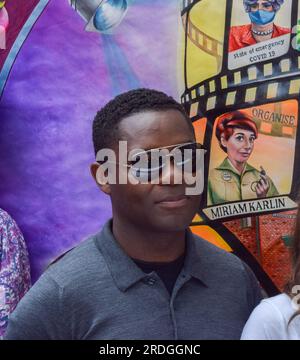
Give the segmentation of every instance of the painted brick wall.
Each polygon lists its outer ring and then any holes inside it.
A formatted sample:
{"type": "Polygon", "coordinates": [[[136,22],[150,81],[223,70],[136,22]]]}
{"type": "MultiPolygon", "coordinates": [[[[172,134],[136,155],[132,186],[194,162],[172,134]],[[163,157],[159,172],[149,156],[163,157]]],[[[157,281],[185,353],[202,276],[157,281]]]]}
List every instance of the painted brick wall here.
{"type": "Polygon", "coordinates": [[[261,216],[259,218],[259,242],[256,238],[256,218],[251,218],[251,227],[242,228],[241,220],[236,220],[225,223],[225,226],[237,236],[243,244],[256,258],[280,290],[283,290],[284,286],[288,279],[290,274],[290,268],[291,264],[290,260],[289,249],[285,244],[282,238],[284,236],[292,236],[295,221],[296,211],[283,212],[285,213],[261,216]]]}

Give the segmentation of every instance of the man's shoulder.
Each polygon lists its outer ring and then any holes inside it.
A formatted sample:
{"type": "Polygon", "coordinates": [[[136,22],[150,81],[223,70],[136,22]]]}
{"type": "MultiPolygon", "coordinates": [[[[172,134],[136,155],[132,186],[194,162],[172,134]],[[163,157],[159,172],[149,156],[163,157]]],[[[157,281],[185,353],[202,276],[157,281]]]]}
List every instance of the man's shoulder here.
{"type": "Polygon", "coordinates": [[[97,239],[100,235],[100,233],[96,233],[83,240],[80,244],[58,257],[55,261],[51,263],[45,273],[53,279],[59,286],[64,287],[73,282],[79,282],[89,281],[92,277],[104,275],[105,262],[100,250],[97,246],[97,239]]]}
{"type": "Polygon", "coordinates": [[[224,293],[237,295],[238,292],[242,296],[247,296],[246,291],[252,287],[258,288],[257,281],[253,273],[247,265],[238,257],[232,253],[222,249],[211,243],[195,235],[194,236],[195,248],[196,256],[198,259],[195,266],[198,266],[200,271],[203,275],[204,280],[213,288],[217,288],[226,284],[226,291],[224,288],[224,293]]]}
{"type": "Polygon", "coordinates": [[[224,250],[204,239],[194,234],[193,234],[195,245],[196,251],[199,258],[199,262],[203,263],[210,268],[212,272],[219,271],[224,271],[229,273],[234,270],[245,271],[244,263],[235,255],[228,251],[224,250]]]}

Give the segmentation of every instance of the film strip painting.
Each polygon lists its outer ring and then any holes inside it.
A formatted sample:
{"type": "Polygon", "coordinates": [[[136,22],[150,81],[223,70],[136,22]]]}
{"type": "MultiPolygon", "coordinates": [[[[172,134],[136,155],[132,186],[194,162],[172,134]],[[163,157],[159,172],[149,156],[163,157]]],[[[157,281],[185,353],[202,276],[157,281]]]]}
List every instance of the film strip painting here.
{"type": "Polygon", "coordinates": [[[194,25],[190,18],[185,15],[182,16],[183,25],[187,32],[189,39],[200,49],[216,58],[216,59],[219,64],[222,58],[223,50],[223,44],[219,41],[215,39],[199,29],[198,27],[194,25]]]}
{"type": "MultiPolygon", "coordinates": [[[[287,98],[293,98],[300,94],[300,76],[290,80],[284,79],[273,80],[272,82],[255,82],[242,86],[235,85],[229,88],[226,76],[222,81],[224,82],[224,88],[219,92],[215,90],[207,95],[198,95],[197,91],[191,91],[188,95],[182,96],[181,100],[192,121],[199,119],[199,117],[207,116],[208,112],[220,109],[228,111],[237,106],[242,107],[256,103],[260,103],[264,101],[270,101],[275,100],[284,96],[287,98]]],[[[214,84],[209,85],[211,88],[216,85],[216,80],[213,80],[214,84]]]]}
{"type": "Polygon", "coordinates": [[[181,15],[183,16],[192,6],[201,1],[202,0],[182,0],[181,3],[181,15]]]}
{"type": "Polygon", "coordinates": [[[272,35],[259,39],[251,31],[256,29],[241,0],[203,0],[194,2],[182,1],[182,28],[185,32],[184,61],[182,70],[185,86],[181,99],[194,125],[196,137],[208,151],[205,160],[205,188],[200,209],[191,226],[192,231],[218,246],[237,255],[251,267],[268,295],[275,295],[283,289],[290,264],[289,260],[288,241],[292,235],[293,219],[280,220],[294,212],[297,207],[295,200],[300,183],[300,141],[298,127],[299,117],[300,69],[300,11],[298,1],[284,0],[276,12],[274,20],[268,25],[272,30],[272,35]],[[222,238],[217,241],[216,232],[222,238]]]}
{"type": "MultiPolygon", "coordinates": [[[[296,76],[300,77],[300,55],[295,58],[291,58],[275,59],[274,61],[263,64],[258,64],[229,73],[229,74],[217,76],[213,79],[205,81],[189,89],[182,95],[181,100],[182,104],[187,107],[187,108],[196,102],[198,103],[204,112],[212,110],[218,107],[217,99],[215,102],[213,97],[217,92],[218,96],[224,92],[228,91],[228,106],[235,105],[235,96],[237,91],[240,91],[240,86],[245,85],[247,89],[247,94],[245,97],[245,102],[256,101],[257,88],[263,83],[268,80],[274,82],[274,80],[288,77],[292,77],[292,79],[287,87],[288,91],[284,90],[283,94],[288,93],[289,95],[298,94],[296,76]]],[[[222,101],[221,105],[223,108],[224,104],[222,101]]],[[[196,104],[192,106],[195,108],[196,104]]],[[[270,89],[271,92],[272,85],[270,89]]]]}
{"type": "Polygon", "coordinates": [[[298,1],[285,0],[276,14],[275,20],[271,24],[273,35],[261,39],[254,36],[255,24],[251,22],[242,0],[203,0],[199,1],[183,1],[182,16],[183,28],[186,33],[184,48],[185,59],[184,66],[185,90],[181,97],[181,101],[193,122],[198,123],[202,117],[207,123],[203,142],[208,151],[206,162],[207,173],[206,188],[200,214],[206,222],[230,220],[239,217],[278,212],[296,208],[296,185],[294,181],[299,173],[296,149],[299,145],[298,137],[298,101],[300,89],[300,53],[294,45],[295,35],[291,29],[298,24],[298,1]],[[241,154],[237,148],[233,152],[233,142],[226,127],[228,123],[233,132],[241,128],[240,137],[253,143],[241,154]],[[274,166],[274,154],[281,163],[274,166]],[[283,159],[283,153],[288,160],[283,159]]]}

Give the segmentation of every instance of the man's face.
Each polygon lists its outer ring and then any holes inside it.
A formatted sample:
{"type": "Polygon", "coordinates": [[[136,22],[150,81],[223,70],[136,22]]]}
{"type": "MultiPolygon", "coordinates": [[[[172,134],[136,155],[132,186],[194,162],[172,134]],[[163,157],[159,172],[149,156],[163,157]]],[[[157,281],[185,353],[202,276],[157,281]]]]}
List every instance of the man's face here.
{"type": "MultiPolygon", "coordinates": [[[[163,184],[160,180],[158,185],[149,183],[145,184],[114,184],[110,185],[110,193],[113,210],[113,216],[119,216],[124,220],[142,227],[146,230],[165,232],[176,231],[185,229],[191,222],[198,208],[201,199],[200,195],[185,196],[186,184],[175,184],[172,180],[175,171],[180,171],[174,168],[172,161],[164,176],[170,176],[172,182],[168,184],[163,184]]],[[[142,149],[146,150],[196,141],[192,131],[183,115],[179,111],[173,110],[166,111],[148,111],[135,114],[123,119],[120,124],[119,131],[122,141],[127,140],[128,152],[135,149],[142,149]]]]}

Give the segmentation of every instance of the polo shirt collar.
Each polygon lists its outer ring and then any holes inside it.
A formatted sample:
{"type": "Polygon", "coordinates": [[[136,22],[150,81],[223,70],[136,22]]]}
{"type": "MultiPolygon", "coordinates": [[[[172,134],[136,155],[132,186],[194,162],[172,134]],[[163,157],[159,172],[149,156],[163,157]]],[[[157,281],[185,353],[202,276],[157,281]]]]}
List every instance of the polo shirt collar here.
{"type": "MultiPolygon", "coordinates": [[[[125,252],[118,243],[114,237],[112,231],[112,219],[110,219],[104,226],[101,232],[96,235],[96,245],[102,254],[115,283],[120,290],[124,292],[134,284],[148,277],[149,275],[143,272],[125,252]]],[[[186,229],[186,252],[183,270],[186,276],[195,277],[205,284],[206,273],[205,268],[201,266],[200,255],[197,251],[195,244],[195,239],[190,229],[186,229]]]]}
{"type": "Polygon", "coordinates": [[[121,291],[125,291],[131,286],[141,280],[147,276],[133,261],[124,251],[114,237],[112,231],[112,219],[110,219],[104,226],[101,232],[97,234],[96,239],[96,244],[102,254],[110,272],[113,279],[117,286],[121,291]]]}
{"type": "Polygon", "coordinates": [[[186,229],[186,254],[184,266],[184,271],[186,275],[189,275],[199,280],[204,284],[207,285],[208,275],[204,266],[203,259],[204,254],[200,254],[195,242],[199,240],[195,238],[195,237],[190,229],[186,229]]]}

